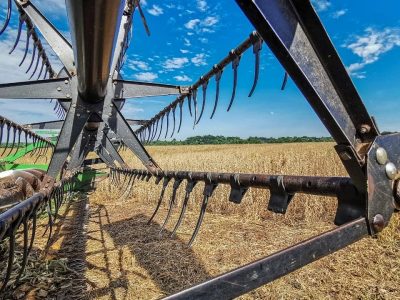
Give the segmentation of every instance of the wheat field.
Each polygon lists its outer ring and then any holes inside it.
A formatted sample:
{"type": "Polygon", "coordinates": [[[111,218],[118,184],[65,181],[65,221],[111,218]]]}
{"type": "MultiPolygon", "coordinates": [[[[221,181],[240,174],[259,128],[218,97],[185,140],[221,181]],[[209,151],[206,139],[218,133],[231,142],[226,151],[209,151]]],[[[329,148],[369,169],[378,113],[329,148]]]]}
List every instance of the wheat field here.
{"type": "MultiPolygon", "coordinates": [[[[147,223],[156,205],[162,185],[155,185],[153,180],[135,182],[131,193],[127,197],[121,187],[111,185],[108,179],[98,182],[96,190],[88,194],[81,194],[65,212],[60,222],[52,245],[46,258],[69,261],[69,267],[75,270],[67,286],[70,290],[61,295],[74,299],[158,299],[270,254],[333,228],[337,200],[336,198],[296,194],[285,215],[273,214],[267,210],[269,192],[261,189],[249,189],[240,205],[228,202],[229,186],[219,185],[209,203],[203,224],[192,248],[186,246],[193,231],[201,205],[203,185],[199,183],[191,195],[187,214],[176,236],[171,238],[170,234],[176,222],[184,195],[185,183],[180,186],[177,195],[178,204],[165,230],[160,235],[160,229],[166,215],[172,184],[168,187],[162,207],[151,224],[147,223]]],[[[376,238],[369,237],[239,298],[243,299],[400,299],[400,219],[398,213],[393,215],[390,225],[376,238]]],[[[333,143],[303,143],[297,144],[173,146],[152,146],[147,148],[160,167],[166,170],[180,170],[330,176],[347,176],[345,171],[333,148],[333,143]]],[[[127,150],[121,154],[132,168],[143,168],[140,162],[127,150]]]]}

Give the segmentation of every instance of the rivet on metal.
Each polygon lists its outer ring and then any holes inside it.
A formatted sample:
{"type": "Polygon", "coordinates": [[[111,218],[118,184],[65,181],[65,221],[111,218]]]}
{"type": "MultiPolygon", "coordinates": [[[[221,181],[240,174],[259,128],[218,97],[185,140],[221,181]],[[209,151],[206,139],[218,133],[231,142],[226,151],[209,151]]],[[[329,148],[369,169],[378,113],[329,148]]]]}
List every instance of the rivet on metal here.
{"type": "Polygon", "coordinates": [[[70,82],[67,80],[65,80],[64,83],[67,84],[70,82]]]}
{"type": "Polygon", "coordinates": [[[379,147],[376,151],[376,159],[379,164],[382,165],[386,164],[387,160],[388,160],[387,153],[385,149],[381,147],[379,147]]]}
{"type": "Polygon", "coordinates": [[[61,87],[57,87],[57,91],[61,92],[60,91],[62,90],[61,87]]]}
{"type": "Polygon", "coordinates": [[[373,224],[372,222],[373,227],[376,232],[380,232],[384,229],[385,225],[385,222],[383,216],[380,214],[378,214],[373,217],[373,224]]]}
{"type": "Polygon", "coordinates": [[[390,179],[394,179],[396,177],[397,173],[397,169],[395,165],[391,162],[388,162],[385,167],[385,171],[388,178],[390,179]]]}

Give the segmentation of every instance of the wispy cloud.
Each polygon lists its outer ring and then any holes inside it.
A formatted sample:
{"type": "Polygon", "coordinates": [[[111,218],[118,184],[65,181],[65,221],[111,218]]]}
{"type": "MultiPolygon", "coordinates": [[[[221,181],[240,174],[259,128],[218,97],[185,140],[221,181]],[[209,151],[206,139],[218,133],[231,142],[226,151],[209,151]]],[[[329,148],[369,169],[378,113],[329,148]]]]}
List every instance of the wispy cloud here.
{"type": "Polygon", "coordinates": [[[315,8],[318,12],[326,11],[331,5],[331,2],[327,0],[313,0],[312,3],[315,8]]]}
{"type": "Polygon", "coordinates": [[[154,5],[149,9],[147,10],[149,14],[153,15],[154,16],[158,16],[163,14],[164,13],[163,9],[159,6],[158,5],[154,5]]]}
{"type": "Polygon", "coordinates": [[[156,73],[150,72],[142,72],[140,73],[134,74],[134,76],[137,80],[144,81],[150,81],[154,80],[158,78],[158,75],[156,73]]]}
{"type": "Polygon", "coordinates": [[[196,66],[200,66],[207,65],[206,60],[205,61],[206,55],[203,53],[199,53],[201,54],[196,54],[192,59],[191,57],[191,62],[196,66]]]}
{"type": "Polygon", "coordinates": [[[219,21],[219,17],[217,16],[209,16],[202,20],[200,19],[192,19],[188,21],[188,22],[184,24],[185,28],[190,29],[188,30],[193,30],[198,33],[203,32],[214,32],[213,28],[219,21]]]}
{"type": "Polygon", "coordinates": [[[341,17],[347,13],[348,9],[340,9],[342,10],[338,10],[332,13],[332,17],[335,19],[337,19],[341,17]]]}
{"type": "Polygon", "coordinates": [[[371,64],[379,60],[380,56],[385,53],[391,50],[395,47],[400,45],[400,28],[386,28],[381,31],[370,28],[365,29],[363,36],[356,36],[354,41],[346,44],[344,46],[352,51],[356,55],[362,60],[362,61],[351,64],[347,67],[349,73],[354,76],[358,78],[365,78],[365,72],[360,72],[366,65],[371,64]]]}
{"type": "Polygon", "coordinates": [[[182,68],[189,62],[188,58],[184,57],[178,57],[180,58],[175,58],[167,59],[164,63],[163,65],[164,69],[168,69],[169,70],[174,69],[178,69],[182,68]]]}
{"type": "Polygon", "coordinates": [[[197,0],[197,7],[199,11],[204,12],[207,10],[208,6],[206,1],[204,0],[197,0]]]}
{"type": "Polygon", "coordinates": [[[146,62],[138,60],[128,60],[127,64],[128,65],[126,66],[132,70],[140,70],[147,71],[151,69],[149,65],[146,62]]]}
{"type": "Polygon", "coordinates": [[[192,81],[192,79],[186,75],[176,75],[178,76],[174,76],[174,80],[175,79],[178,81],[185,82],[192,81]]]}
{"type": "Polygon", "coordinates": [[[180,49],[180,52],[184,54],[189,53],[189,50],[184,49],[180,49]]]}
{"type": "Polygon", "coordinates": [[[200,25],[200,19],[193,19],[191,20],[190,20],[186,23],[183,25],[188,29],[194,29],[199,23],[200,25]]]}

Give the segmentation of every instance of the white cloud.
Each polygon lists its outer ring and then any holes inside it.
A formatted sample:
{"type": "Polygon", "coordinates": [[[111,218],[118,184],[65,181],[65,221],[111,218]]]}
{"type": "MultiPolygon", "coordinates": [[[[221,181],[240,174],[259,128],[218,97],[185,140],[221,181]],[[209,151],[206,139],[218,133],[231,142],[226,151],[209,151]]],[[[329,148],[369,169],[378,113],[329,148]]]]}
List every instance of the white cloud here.
{"type": "Polygon", "coordinates": [[[196,54],[191,60],[192,63],[196,66],[200,66],[207,65],[206,61],[205,60],[206,55],[203,53],[199,53],[201,54],[196,54]]]}
{"type": "Polygon", "coordinates": [[[337,19],[346,14],[348,10],[346,9],[340,9],[342,10],[335,11],[332,15],[333,18],[336,19],[337,19]]]}
{"type": "Polygon", "coordinates": [[[352,75],[359,78],[365,78],[365,72],[358,72],[362,69],[367,65],[378,61],[381,55],[391,50],[396,46],[400,46],[400,28],[387,28],[381,31],[378,31],[372,28],[366,28],[363,36],[356,36],[355,41],[344,45],[344,47],[348,48],[356,55],[362,60],[362,61],[351,64],[347,67],[348,72],[352,75]]]}
{"type": "Polygon", "coordinates": [[[146,62],[138,60],[128,60],[127,67],[133,70],[141,70],[146,71],[150,70],[150,69],[149,65],[146,62]]]}
{"type": "Polygon", "coordinates": [[[318,12],[326,11],[331,5],[331,2],[327,0],[314,0],[312,1],[313,5],[318,12]]]}
{"type": "Polygon", "coordinates": [[[168,59],[164,62],[163,67],[166,69],[178,69],[182,68],[189,62],[188,58],[184,57],[180,57],[182,58],[176,58],[168,59]]]}
{"type": "Polygon", "coordinates": [[[198,19],[193,19],[189,21],[185,24],[183,25],[188,29],[194,29],[199,23],[200,25],[200,20],[198,19]]]}
{"type": "Polygon", "coordinates": [[[150,14],[154,16],[158,16],[163,14],[164,13],[163,9],[159,6],[157,5],[153,5],[152,8],[151,8],[147,10],[149,14],[150,14]]]}
{"type": "Polygon", "coordinates": [[[197,7],[199,11],[204,12],[207,10],[208,6],[206,1],[204,0],[197,0],[197,7]]]}
{"type": "Polygon", "coordinates": [[[140,0],[140,3],[141,7],[145,7],[147,4],[147,0],[140,0]]]}
{"type": "Polygon", "coordinates": [[[189,53],[189,50],[181,49],[180,48],[180,52],[184,54],[189,53]]]}
{"type": "Polygon", "coordinates": [[[191,43],[189,39],[185,38],[184,39],[184,45],[189,47],[190,45],[191,47],[191,43]]]}
{"type": "Polygon", "coordinates": [[[210,27],[218,23],[219,19],[217,17],[213,16],[208,16],[210,17],[206,17],[202,22],[202,25],[208,27],[210,27]]]}
{"type": "Polygon", "coordinates": [[[192,81],[192,79],[186,75],[178,75],[173,77],[178,81],[184,82],[191,81],[192,81]]]}
{"type": "Polygon", "coordinates": [[[156,73],[148,72],[142,72],[134,75],[134,76],[137,80],[144,81],[151,81],[158,78],[158,75],[156,73]]]}
{"type": "Polygon", "coordinates": [[[199,40],[200,42],[205,44],[208,43],[208,39],[206,38],[199,38],[199,40]]]}

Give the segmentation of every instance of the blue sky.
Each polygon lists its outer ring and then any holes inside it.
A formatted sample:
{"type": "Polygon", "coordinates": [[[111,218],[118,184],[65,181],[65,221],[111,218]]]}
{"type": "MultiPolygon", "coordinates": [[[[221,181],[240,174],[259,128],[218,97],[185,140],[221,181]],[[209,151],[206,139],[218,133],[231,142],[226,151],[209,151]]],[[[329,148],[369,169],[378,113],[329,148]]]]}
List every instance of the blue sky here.
{"type": "MultiPolygon", "coordinates": [[[[183,85],[190,85],[248,36],[254,29],[234,1],[199,0],[185,1],[141,1],[151,32],[150,38],[146,35],[139,15],[135,15],[132,41],[123,71],[125,79],[142,80],[183,85]]],[[[400,71],[400,19],[398,14],[400,2],[393,0],[382,1],[379,5],[376,1],[366,0],[338,1],[314,0],[314,4],[370,113],[375,116],[380,130],[400,130],[400,124],[397,111],[400,93],[398,82],[400,71]]],[[[246,137],[250,136],[265,136],[269,137],[302,135],[315,136],[328,136],[327,132],[307,102],[294,84],[289,80],[286,91],[279,91],[284,71],[265,44],[263,44],[259,82],[253,97],[247,98],[253,79],[254,59],[251,49],[244,54],[239,67],[239,80],[235,102],[230,112],[226,112],[232,88],[232,70],[229,65],[224,71],[221,82],[220,102],[213,120],[209,119],[214,102],[215,92],[215,79],[210,80],[205,114],[199,124],[193,129],[193,123],[188,114],[186,104],[181,132],[175,138],[182,139],[188,136],[208,134],[246,137]]],[[[57,119],[48,100],[0,100],[0,114],[21,123],[57,119]]],[[[18,63],[22,56],[22,46],[11,56],[7,55],[16,33],[17,20],[15,10],[10,29],[0,39],[0,82],[21,81],[29,79],[24,70],[28,67],[18,68],[18,63]]],[[[176,97],[171,96],[128,100],[122,112],[129,118],[142,119],[150,118],[176,97]]],[[[64,0],[33,1],[54,24],[68,37],[68,29],[64,0]]],[[[60,66],[53,54],[52,63],[57,71],[60,66]]],[[[4,0],[1,9],[4,17],[4,0]]]]}

